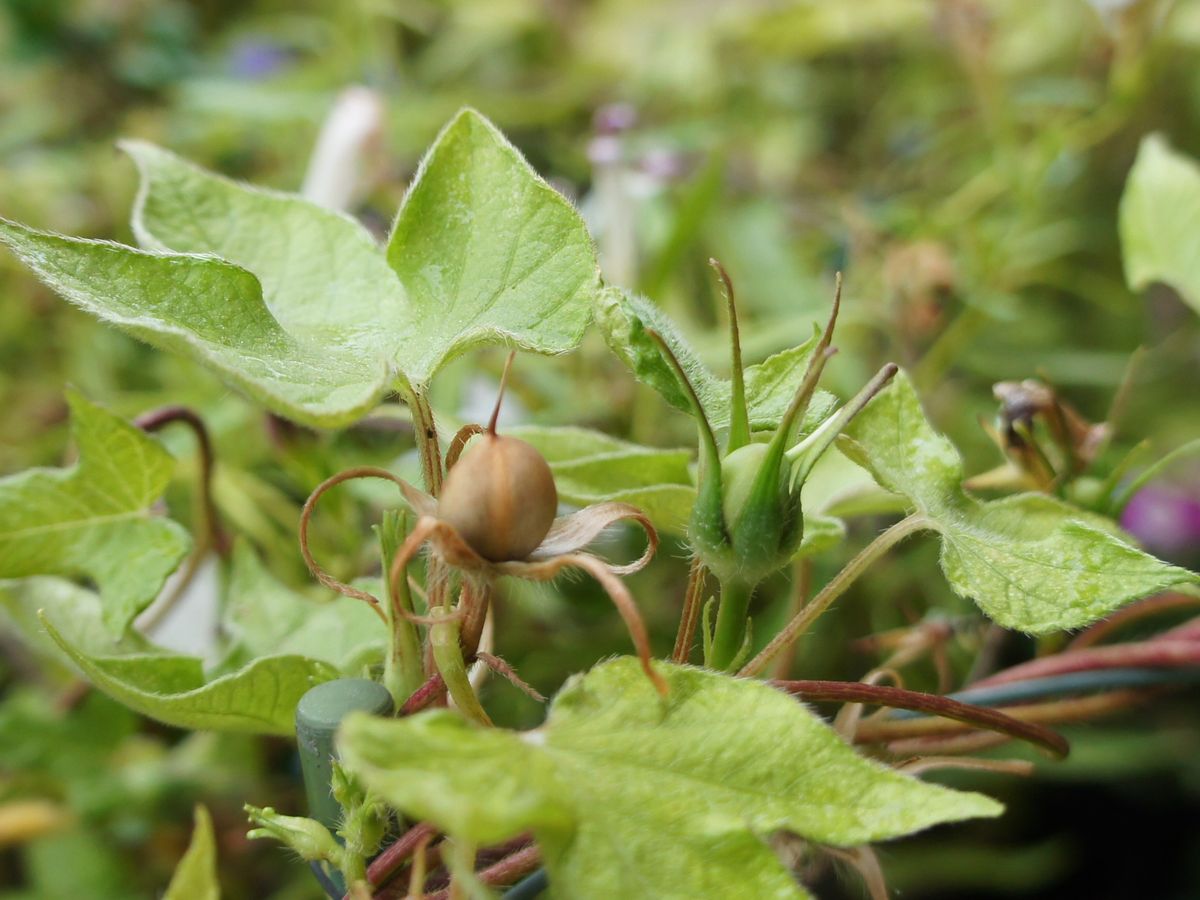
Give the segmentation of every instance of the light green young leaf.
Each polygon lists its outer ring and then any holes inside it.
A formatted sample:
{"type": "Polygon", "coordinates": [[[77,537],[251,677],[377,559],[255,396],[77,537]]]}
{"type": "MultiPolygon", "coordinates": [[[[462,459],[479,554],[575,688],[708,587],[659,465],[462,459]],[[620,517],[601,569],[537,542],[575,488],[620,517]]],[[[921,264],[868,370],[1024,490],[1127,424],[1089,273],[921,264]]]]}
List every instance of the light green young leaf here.
{"type": "Polygon", "coordinates": [[[766,845],[767,836],[784,829],[818,843],[851,846],[912,833],[937,823],[998,814],[1002,807],[986,797],[929,785],[859,756],[806,707],[763,683],[665,663],[656,664],[671,689],[663,702],[633,658],[618,658],[571,680],[556,698],[545,726],[525,734],[478,728],[448,710],[434,711],[398,721],[356,715],[345,720],[339,743],[341,760],[384,798],[414,818],[433,821],[458,838],[488,844],[532,829],[541,847],[556,897],[568,898],[808,897],[766,845]]]}
{"type": "Polygon", "coordinates": [[[351,423],[376,404],[383,392],[407,381],[421,388],[444,362],[480,343],[505,342],[546,354],[575,347],[588,323],[599,281],[597,260],[582,220],[486,119],[467,109],[450,123],[433,146],[408,194],[386,252],[354,221],[297,197],[246,186],[207,172],[142,141],[125,144],[143,176],[132,225],[145,250],[39,232],[0,219],[0,238],[49,285],[72,302],[141,339],[207,365],[274,412],[313,426],[336,427],[351,423]]]}
{"type": "Polygon", "coordinates": [[[321,340],[289,334],[279,323],[264,300],[262,286],[251,272],[215,257],[141,251],[110,242],[79,239],[38,231],[0,219],[0,238],[48,285],[73,304],[151,344],[208,365],[270,410],[306,424],[330,427],[347,424],[371,408],[391,380],[386,362],[359,346],[350,332],[330,328],[321,340]]]}
{"type": "Polygon", "coordinates": [[[504,342],[541,353],[559,353],[577,346],[590,319],[599,287],[599,266],[583,219],[556,190],[539,177],[505,137],[482,115],[469,109],[460,112],[444,129],[426,155],[402,205],[387,248],[387,259],[406,288],[416,322],[417,342],[401,348],[403,369],[413,384],[425,384],[442,364],[481,342],[504,342]]]}
{"type": "Polygon", "coordinates": [[[205,807],[197,805],[194,815],[194,830],[188,849],[178,864],[162,900],[220,900],[220,888],[217,878],[215,843],[211,818],[205,807]]]}
{"type": "Polygon", "coordinates": [[[387,635],[382,621],[362,600],[332,594],[327,602],[314,600],[292,590],[277,580],[263,565],[252,548],[243,542],[235,545],[224,624],[226,630],[234,639],[236,648],[230,661],[242,664],[259,657],[279,655],[294,655],[328,663],[347,675],[359,675],[364,663],[380,657],[386,645],[387,635]]]}
{"type": "MultiPolygon", "coordinates": [[[[673,371],[647,332],[656,331],[663,337],[690,379],[712,428],[728,428],[731,412],[732,383],[712,373],[669,317],[649,299],[607,285],[600,296],[597,320],[613,352],[627,364],[635,376],[658,391],[669,404],[691,414],[691,407],[673,371]]],[[[773,355],[760,364],[748,367],[745,372],[748,411],[752,429],[769,429],[777,426],[801,381],[816,338],[812,337],[797,346],[773,355]]],[[[828,392],[817,390],[799,430],[808,433],[830,413],[836,401],[828,392]]]]}
{"type": "Polygon", "coordinates": [[[373,237],[358,221],[293,195],[241,184],[207,171],[163,149],[139,140],[120,144],[140,169],[141,184],[131,219],[134,232],[144,250],[212,255],[253,273],[261,284],[264,301],[272,316],[287,333],[319,345],[343,340],[379,362],[390,357],[405,335],[410,320],[404,290],[373,237]]]}
{"type": "Polygon", "coordinates": [[[993,619],[1004,626],[1034,633],[1081,627],[1131,601],[1179,583],[1198,580],[1195,574],[1155,559],[1087,521],[1090,515],[1057,500],[1039,495],[1021,495],[990,503],[982,502],[964,492],[962,461],[953,446],[928,423],[909,379],[902,372],[847,429],[843,451],[871,471],[883,487],[904,495],[942,536],[942,567],[953,589],[961,595],[972,598],[993,619]]]}
{"type": "Polygon", "coordinates": [[[810,515],[804,512],[804,529],[801,542],[795,554],[795,559],[821,554],[835,547],[845,539],[846,533],[845,523],[839,519],[818,514],[810,515]]]}
{"type": "Polygon", "coordinates": [[[1158,280],[1170,285],[1200,314],[1200,167],[1193,159],[1173,151],[1161,135],[1149,135],[1143,139],[1137,158],[1129,174],[1120,206],[1119,227],[1127,282],[1132,289],[1141,289],[1158,280]]]}
{"type": "Polygon", "coordinates": [[[165,449],[153,438],[70,390],[67,395],[72,417],[72,435],[79,454],[79,462],[67,469],[34,469],[0,480],[0,579],[52,574],[92,579],[98,587],[104,603],[103,621],[112,633],[121,634],[134,616],[154,599],[165,580],[189,551],[189,534],[176,522],[150,515],[149,508],[166,488],[175,463],[165,449]]]}
{"type": "Polygon", "coordinates": [[[336,669],[326,663],[297,656],[262,656],[236,672],[207,681],[199,658],[164,654],[135,654],[119,656],[90,656],[71,644],[44,615],[40,618],[46,631],[97,688],[132,709],[158,721],[181,728],[283,735],[293,734],[295,707],[305,692],[317,684],[339,677],[336,669]]]}
{"type": "MultiPolygon", "coordinates": [[[[814,327],[814,335],[797,346],[771,355],[761,363],[747,367],[745,371],[745,382],[748,410],[752,429],[770,429],[777,426],[790,404],[801,381],[813,349],[819,339],[819,330],[814,327]]],[[[809,433],[832,412],[837,402],[835,396],[818,388],[811,398],[809,407],[802,421],[800,432],[809,433]]],[[[728,425],[729,411],[727,401],[718,415],[721,428],[728,425]]]]}
{"type": "Polygon", "coordinates": [[[619,440],[601,433],[582,428],[525,426],[508,429],[506,433],[533,444],[547,459],[555,478],[560,499],[581,506],[604,501],[618,501],[631,504],[643,510],[659,530],[683,535],[695,498],[695,489],[690,471],[691,451],[650,448],[619,440]]]}

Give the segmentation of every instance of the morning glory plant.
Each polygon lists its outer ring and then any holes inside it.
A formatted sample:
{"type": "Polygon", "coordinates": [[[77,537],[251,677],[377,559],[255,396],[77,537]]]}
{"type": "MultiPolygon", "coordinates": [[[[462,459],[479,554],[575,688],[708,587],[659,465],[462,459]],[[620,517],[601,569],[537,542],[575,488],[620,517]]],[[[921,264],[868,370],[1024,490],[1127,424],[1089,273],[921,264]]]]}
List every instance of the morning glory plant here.
{"type": "MultiPolygon", "coordinates": [[[[0,478],[0,608],[28,643],[134,711],[177,728],[292,736],[303,700],[346,685],[383,697],[380,706],[337,709],[309,793],[340,809],[331,822],[250,797],[251,836],[279,840],[309,863],[331,897],[482,895],[512,886],[568,898],[809,898],[814,865],[850,860],[880,898],[882,878],[871,845],[946,823],[1000,815],[996,800],[922,781],[923,773],[946,765],[1028,772],[1027,762],[946,757],[1017,738],[1063,757],[1069,744],[1045,723],[1078,716],[1059,676],[1152,670],[1162,675],[1200,664],[1193,628],[1101,648],[1107,615],[1136,616],[1166,588],[1194,589],[1196,574],[1143,553],[1107,518],[1043,492],[978,497],[952,444],[934,428],[908,375],[889,363],[843,406],[819,388],[841,302],[840,279],[827,324],[807,341],[745,367],[731,279],[717,266],[731,320],[731,379],[711,373],[656,302],[604,283],[584,221],[485,117],[465,109],[441,131],[421,163],[384,244],[353,219],[298,196],[237,183],[143,142],[124,144],[143,177],[131,222],[138,247],[59,235],[0,219],[0,239],[60,296],[126,333],[202,366],[271,415],[329,433],[351,427],[384,404],[408,425],[392,466],[358,465],[322,482],[299,445],[275,448],[304,478],[309,501],[293,511],[299,547],[317,583],[293,586],[260,557],[253,538],[216,521],[219,504],[202,501],[194,538],[163,500],[177,461],[157,435],[165,421],[187,421],[198,436],[202,499],[211,502],[214,444],[200,412],[153,413],[130,422],[76,391],[67,393],[77,462],[0,478]],[[939,618],[879,639],[890,654],[855,683],[760,677],[862,573],[905,538],[934,532],[946,583],[980,609],[969,623],[1047,635],[1083,630],[1064,651],[987,675],[960,691],[929,693],[878,683],[972,630],[939,618]],[[593,323],[631,373],[697,421],[700,454],[648,447],[572,424],[505,429],[468,424],[444,447],[442,427],[454,414],[437,406],[430,386],[451,360],[489,346],[554,356],[575,350],[593,323]],[[527,729],[497,727],[477,671],[497,671],[522,687],[521,675],[484,640],[486,616],[501,614],[501,576],[548,580],[573,567],[598,579],[629,626],[637,656],[581,660],[527,729]],[[749,602],[764,579],[796,560],[839,547],[852,511],[833,502],[802,504],[801,489],[832,459],[834,475],[878,496],[892,519],[771,636],[748,628],[749,602]],[[159,645],[136,624],[196,541],[220,548],[222,614],[214,660],[179,654],[159,645]],[[349,500],[378,518],[378,545],[363,538],[344,581],[315,564],[306,532],[325,491],[361,474],[398,484],[401,498],[349,500]],[[694,562],[682,591],[645,591],[616,577],[663,565],[657,533],[678,537],[694,562]],[[649,539],[636,562],[619,566],[591,554],[592,539],[618,521],[638,525],[649,539]],[[671,658],[657,658],[638,608],[661,612],[683,595],[671,658]],[[704,665],[693,664],[692,645],[708,571],[721,586],[715,622],[703,625],[704,665]],[[398,474],[407,450],[419,458],[420,488],[398,474]],[[831,722],[801,701],[842,703],[831,722]]],[[[216,896],[215,839],[204,811],[167,896],[216,896]]],[[[569,617],[578,587],[558,584],[569,617]]],[[[1101,694],[1120,681],[1098,679],[1087,688],[1101,694]]]]}

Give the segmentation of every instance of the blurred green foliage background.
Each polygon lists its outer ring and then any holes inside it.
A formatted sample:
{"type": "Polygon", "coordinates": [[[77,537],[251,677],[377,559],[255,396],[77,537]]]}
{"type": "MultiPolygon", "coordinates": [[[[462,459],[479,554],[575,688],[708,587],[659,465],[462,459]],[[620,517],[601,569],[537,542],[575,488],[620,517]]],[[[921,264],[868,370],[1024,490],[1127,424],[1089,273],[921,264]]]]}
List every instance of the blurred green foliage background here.
{"type": "MultiPolygon", "coordinates": [[[[1103,419],[1135,348],[1148,347],[1119,424],[1118,450],[1150,435],[1161,451],[1197,436],[1200,324],[1168,288],[1137,294],[1125,287],[1117,235],[1117,202],[1141,137],[1159,130],[1181,151],[1200,154],[1200,1],[859,0],[855,2],[556,0],[0,0],[0,214],[41,228],[132,243],[127,214],[137,182],[132,164],[113,147],[119,137],[144,137],[233,177],[296,191],[322,122],[343,88],[358,84],[377,90],[386,111],[355,213],[384,233],[423,150],[456,108],[469,103],[493,119],[541,172],[580,204],[599,242],[608,279],[643,291],[668,309],[718,370],[726,369],[726,320],[706,259],[720,258],[737,284],[749,362],[801,341],[828,307],[834,270],[846,273],[844,316],[827,386],[845,397],[887,358],[911,367],[933,419],[961,448],[973,473],[1001,462],[976,418],[994,414],[993,382],[1041,375],[1092,420],[1103,419]]],[[[226,897],[317,897],[307,871],[275,849],[245,842],[242,801],[299,811],[297,777],[287,742],[181,734],[143,722],[0,634],[0,898],[142,898],[160,891],[187,840],[192,804],[203,799],[217,819],[226,897]],[[31,798],[49,802],[50,825],[6,838],[4,812],[31,798]]],[[[1193,897],[1200,893],[1200,834],[1183,824],[1200,813],[1200,729],[1184,700],[1079,732],[1074,759],[1018,784],[991,774],[969,781],[1011,804],[1004,820],[927,835],[882,851],[890,882],[910,897],[1193,897]]],[[[411,465],[406,430],[379,416],[341,434],[314,434],[269,419],[202,370],[111,331],[56,298],[6,252],[0,262],[0,475],[64,460],[67,383],[124,414],[185,402],[206,416],[218,450],[217,504],[224,521],[265,555],[273,572],[299,587],[309,584],[293,538],[300,503],[320,479],[351,463],[411,465]]],[[[527,421],[586,425],[657,446],[691,446],[692,425],[632,379],[594,334],[573,358],[521,361],[514,394],[527,421]]],[[[565,674],[626,647],[620,624],[594,588],[575,582],[558,591],[513,584],[498,619],[497,647],[539,688],[551,692],[565,674]]],[[[797,669],[807,677],[859,677],[872,663],[849,640],[939,609],[970,614],[934,573],[933,544],[921,544],[874,570],[801,648],[797,669]]],[[[373,493],[330,497],[317,541],[347,575],[370,571],[373,493]]],[[[682,551],[677,544],[633,584],[662,650],[669,649],[684,584],[682,551]]],[[[448,414],[476,418],[503,359],[497,351],[460,362],[440,377],[435,400],[448,414]]],[[[187,522],[195,462],[187,434],[165,434],[181,465],[169,506],[187,522]]],[[[502,720],[528,724],[538,710],[502,683],[492,688],[502,720]]],[[[787,585],[776,584],[760,600],[763,629],[783,615],[787,585]]],[[[815,567],[823,579],[862,541],[856,532],[846,548],[815,567]]],[[[833,879],[821,896],[857,896],[858,885],[833,879]]],[[[1171,552],[1194,565],[1195,545],[1171,552]]]]}

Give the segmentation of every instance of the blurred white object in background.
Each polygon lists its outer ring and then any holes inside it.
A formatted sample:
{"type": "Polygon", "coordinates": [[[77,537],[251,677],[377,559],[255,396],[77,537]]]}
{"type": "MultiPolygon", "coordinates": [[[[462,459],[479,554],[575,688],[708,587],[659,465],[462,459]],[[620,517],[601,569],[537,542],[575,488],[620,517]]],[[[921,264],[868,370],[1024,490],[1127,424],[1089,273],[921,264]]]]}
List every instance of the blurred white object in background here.
{"type": "Polygon", "coordinates": [[[353,86],[341,91],[325,120],[311,156],[301,192],[304,197],[324,207],[335,210],[349,210],[360,200],[381,168],[382,132],[384,117],[384,103],[377,91],[361,86],[353,86]]]}
{"type": "Polygon", "coordinates": [[[220,654],[219,640],[220,632],[219,624],[221,587],[220,569],[216,557],[210,553],[197,563],[190,560],[170,577],[154,603],[141,613],[136,621],[136,627],[160,647],[183,654],[200,657],[207,666],[216,662],[220,654]]]}

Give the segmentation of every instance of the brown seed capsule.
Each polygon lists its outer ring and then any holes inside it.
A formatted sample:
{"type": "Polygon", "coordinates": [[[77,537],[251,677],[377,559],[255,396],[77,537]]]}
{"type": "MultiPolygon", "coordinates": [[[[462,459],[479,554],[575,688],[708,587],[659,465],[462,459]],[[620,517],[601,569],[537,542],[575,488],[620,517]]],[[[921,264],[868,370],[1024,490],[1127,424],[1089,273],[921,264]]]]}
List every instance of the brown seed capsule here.
{"type": "Polygon", "coordinates": [[[489,431],[478,436],[448,473],[438,500],[438,517],[454,526],[475,552],[493,562],[524,559],[543,541],[557,512],[557,492],[549,465],[539,451],[526,442],[489,431]]]}
{"type": "Polygon", "coordinates": [[[476,553],[493,563],[524,559],[539,546],[551,527],[557,511],[557,491],[549,465],[538,450],[526,442],[497,434],[497,421],[515,352],[510,352],[502,375],[496,403],[487,427],[470,445],[459,461],[450,467],[438,500],[438,517],[453,526],[476,553]]]}

